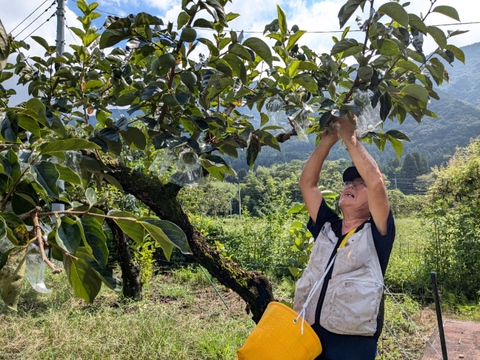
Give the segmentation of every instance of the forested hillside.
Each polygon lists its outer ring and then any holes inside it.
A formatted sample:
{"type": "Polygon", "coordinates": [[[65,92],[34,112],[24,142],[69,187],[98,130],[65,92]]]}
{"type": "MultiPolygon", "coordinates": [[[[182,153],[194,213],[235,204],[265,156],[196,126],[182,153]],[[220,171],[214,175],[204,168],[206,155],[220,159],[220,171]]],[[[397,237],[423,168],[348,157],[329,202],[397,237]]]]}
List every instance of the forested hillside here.
{"type": "MultiPolygon", "coordinates": [[[[400,125],[387,119],[385,123],[385,130],[394,129],[400,130],[410,138],[411,142],[404,142],[404,156],[411,153],[418,152],[426,157],[429,167],[442,164],[452,156],[457,147],[465,147],[470,143],[470,139],[480,135],[480,42],[462,48],[465,54],[465,64],[455,61],[453,68],[446,64],[446,69],[450,75],[450,82],[442,84],[437,90],[441,100],[433,100],[429,108],[438,115],[438,119],[425,117],[420,124],[408,116],[404,123],[400,125]]],[[[313,149],[316,137],[312,136],[308,139],[292,139],[281,145],[281,152],[265,147],[262,150],[256,163],[257,166],[270,166],[274,164],[289,162],[295,159],[305,160],[313,149]]],[[[381,166],[385,166],[396,155],[391,146],[387,145],[385,151],[381,152],[373,145],[370,150],[381,166]]],[[[330,159],[338,159],[347,157],[347,152],[338,146],[331,154],[330,159]]],[[[245,160],[241,159],[232,159],[231,164],[236,169],[247,168],[245,160]]]]}

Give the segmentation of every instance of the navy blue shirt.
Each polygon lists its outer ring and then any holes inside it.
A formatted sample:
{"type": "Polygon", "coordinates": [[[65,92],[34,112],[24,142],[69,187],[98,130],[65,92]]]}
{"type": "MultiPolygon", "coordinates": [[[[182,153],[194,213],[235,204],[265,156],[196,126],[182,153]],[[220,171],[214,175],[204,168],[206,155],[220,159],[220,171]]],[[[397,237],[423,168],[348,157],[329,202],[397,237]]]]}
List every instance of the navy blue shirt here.
{"type": "MultiPolygon", "coordinates": [[[[374,360],[377,346],[377,340],[381,332],[383,321],[383,305],[377,320],[377,333],[373,336],[342,335],[329,332],[318,324],[319,315],[316,321],[312,326],[319,337],[322,344],[323,350],[321,355],[316,359],[327,360],[374,360]]],[[[376,227],[374,222],[371,218],[357,228],[356,232],[361,229],[365,223],[370,223],[372,231],[373,239],[382,271],[385,274],[394,240],[395,236],[395,225],[391,210],[387,220],[387,235],[381,235],[376,227]]],[[[311,219],[307,225],[315,240],[326,222],[330,222],[333,231],[339,240],[340,243],[344,236],[342,233],[342,218],[329,207],[323,199],[318,212],[317,218],[315,222],[311,219]]]]}

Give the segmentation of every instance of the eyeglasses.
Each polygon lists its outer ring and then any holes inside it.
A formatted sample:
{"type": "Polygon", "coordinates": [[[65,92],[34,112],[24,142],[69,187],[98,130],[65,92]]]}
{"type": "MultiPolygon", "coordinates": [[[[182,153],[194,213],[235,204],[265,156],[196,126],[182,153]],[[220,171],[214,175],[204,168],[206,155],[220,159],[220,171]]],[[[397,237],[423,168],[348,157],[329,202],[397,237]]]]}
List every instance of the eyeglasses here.
{"type": "Polygon", "coordinates": [[[345,181],[344,183],[344,187],[350,186],[350,185],[354,187],[355,188],[362,187],[362,186],[366,187],[366,185],[364,181],[360,179],[355,179],[357,180],[349,181],[345,181]]]}

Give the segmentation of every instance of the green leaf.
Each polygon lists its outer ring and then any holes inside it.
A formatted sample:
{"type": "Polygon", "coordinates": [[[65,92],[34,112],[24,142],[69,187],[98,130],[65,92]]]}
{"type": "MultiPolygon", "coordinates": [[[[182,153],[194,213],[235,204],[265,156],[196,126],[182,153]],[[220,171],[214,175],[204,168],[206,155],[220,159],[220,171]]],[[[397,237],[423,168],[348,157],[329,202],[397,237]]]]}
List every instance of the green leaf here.
{"type": "Polygon", "coordinates": [[[396,139],[398,139],[404,141],[411,141],[407,135],[402,132],[401,132],[397,130],[390,130],[386,132],[387,135],[396,139]]]}
{"type": "Polygon", "coordinates": [[[247,149],[247,165],[249,165],[249,167],[253,169],[254,164],[257,157],[261,149],[261,144],[257,136],[253,134],[251,134],[249,143],[247,149]]]}
{"type": "Polygon", "coordinates": [[[55,163],[55,166],[59,174],[59,179],[71,184],[76,184],[81,186],[83,185],[81,177],[71,168],[60,164],[55,163]]]}
{"type": "Polygon", "coordinates": [[[435,26],[428,26],[427,29],[428,34],[432,36],[435,41],[441,49],[445,49],[447,45],[447,39],[445,33],[439,28],[435,26]]]}
{"type": "Polygon", "coordinates": [[[6,65],[10,54],[10,41],[6,31],[0,19],[0,74],[6,65]]]}
{"type": "Polygon", "coordinates": [[[102,34],[100,40],[100,44],[99,42],[100,49],[104,49],[112,46],[124,40],[126,40],[130,38],[131,34],[131,30],[129,29],[109,29],[107,28],[102,34]]]}
{"type": "Polygon", "coordinates": [[[400,59],[396,64],[397,67],[405,69],[413,72],[417,74],[420,74],[421,72],[420,68],[414,63],[413,62],[402,59],[400,59]]]}
{"type": "Polygon", "coordinates": [[[120,134],[127,144],[131,146],[133,144],[136,150],[144,150],[146,146],[146,138],[143,132],[139,129],[135,127],[129,127],[127,131],[121,131],[120,134]]]}
{"type": "Polygon", "coordinates": [[[396,42],[389,39],[378,39],[380,40],[376,40],[372,41],[372,46],[378,49],[380,53],[381,54],[385,56],[398,56],[402,55],[402,53],[399,48],[397,43],[396,42]]]}
{"type": "Polygon", "coordinates": [[[4,266],[0,270],[0,295],[5,304],[12,310],[17,311],[17,307],[23,285],[26,266],[26,261],[27,247],[25,246],[12,248],[7,255],[8,258],[5,262],[4,266]]]}
{"type": "Polygon", "coordinates": [[[113,216],[116,224],[121,228],[123,232],[133,240],[139,246],[144,243],[145,231],[143,227],[137,220],[134,215],[128,212],[120,211],[111,211],[107,214],[110,216],[113,216]]]}
{"type": "Polygon", "coordinates": [[[14,143],[17,142],[18,130],[18,117],[16,113],[12,111],[8,111],[6,114],[5,118],[3,120],[0,125],[0,133],[3,138],[7,141],[14,143]]]}
{"type": "Polygon", "coordinates": [[[410,13],[408,14],[409,18],[409,23],[411,27],[416,29],[422,33],[425,34],[427,34],[427,27],[420,17],[419,16],[415,14],[410,13]]]}
{"type": "Polygon", "coordinates": [[[41,154],[53,154],[57,152],[63,152],[73,150],[98,149],[101,147],[90,141],[84,139],[78,138],[71,138],[64,140],[58,140],[51,142],[46,143],[45,145],[41,146],[40,151],[41,154]]]}
{"type": "MultiPolygon", "coordinates": [[[[7,225],[3,217],[0,216],[0,242],[6,238],[7,236],[7,225]]],[[[1,269],[1,265],[0,267],[1,269]]]]}
{"type": "Polygon", "coordinates": [[[338,14],[339,24],[340,24],[340,28],[344,28],[343,27],[355,11],[357,10],[358,6],[362,5],[366,1],[364,0],[348,0],[341,8],[338,14]]]}
{"type": "Polygon", "coordinates": [[[233,75],[241,79],[243,85],[244,84],[248,82],[247,81],[246,74],[247,76],[246,68],[243,61],[237,56],[233,54],[229,53],[227,53],[223,58],[229,65],[233,71],[233,75]]]}
{"type": "Polygon", "coordinates": [[[71,254],[75,254],[82,241],[82,233],[77,222],[73,219],[66,216],[60,216],[62,217],[57,217],[58,227],[55,237],[58,246],[64,250],[71,254]]]}
{"type": "Polygon", "coordinates": [[[388,139],[391,143],[393,148],[396,153],[398,158],[400,158],[403,152],[403,143],[397,139],[393,137],[389,136],[388,139]]]}
{"type": "Polygon", "coordinates": [[[68,256],[64,256],[63,263],[67,276],[76,296],[81,298],[91,304],[100,291],[102,282],[96,273],[89,264],[90,261],[94,261],[92,255],[87,252],[84,248],[79,248],[75,255],[77,259],[68,256]]]}
{"type": "Polygon", "coordinates": [[[90,206],[92,206],[96,204],[98,200],[97,199],[97,195],[95,189],[91,188],[93,187],[88,187],[85,192],[85,196],[90,206]]]}
{"type": "Polygon", "coordinates": [[[460,21],[460,19],[458,13],[456,9],[450,6],[442,5],[443,6],[438,6],[433,9],[432,12],[435,12],[440,13],[449,17],[455,20],[460,21]]]}
{"type": "MultiPolygon", "coordinates": [[[[82,216],[81,221],[77,217],[77,223],[79,223],[79,227],[83,229],[83,235],[85,239],[84,247],[89,253],[93,255],[96,260],[101,267],[105,267],[108,262],[109,251],[107,245],[107,238],[104,231],[103,227],[103,218],[92,216],[82,216]]],[[[99,213],[103,215],[104,214],[96,209],[95,213],[99,213]]],[[[89,209],[89,213],[93,213],[93,209],[89,209]]]]}
{"type": "Polygon", "coordinates": [[[337,55],[342,54],[342,58],[348,57],[348,56],[356,54],[362,51],[363,45],[359,44],[357,40],[353,39],[345,39],[338,42],[333,46],[331,51],[331,55],[337,55]]]}
{"type": "Polygon", "coordinates": [[[303,30],[300,30],[289,36],[286,48],[288,52],[295,44],[296,44],[300,37],[304,35],[307,32],[303,30]]]}
{"type": "Polygon", "coordinates": [[[36,98],[31,98],[33,99],[28,100],[25,105],[25,109],[28,110],[28,114],[32,114],[32,116],[36,121],[45,126],[47,126],[48,122],[46,114],[46,108],[44,104],[40,100],[36,98]]]}
{"type": "Polygon", "coordinates": [[[31,168],[32,173],[38,184],[44,188],[48,195],[56,199],[58,198],[59,192],[57,182],[59,178],[59,173],[54,164],[50,162],[43,161],[33,165],[31,168]]]}
{"type": "Polygon", "coordinates": [[[39,137],[41,136],[40,132],[40,128],[35,118],[36,118],[36,114],[27,110],[20,112],[16,115],[18,115],[18,125],[22,128],[28,131],[29,131],[36,136],[39,137]]]}
{"type": "Polygon", "coordinates": [[[37,36],[31,36],[31,38],[43,47],[46,51],[50,51],[51,49],[51,47],[45,39],[41,37],[37,36]]]}
{"type": "Polygon", "coordinates": [[[238,43],[234,43],[229,46],[229,52],[238,56],[246,60],[251,62],[253,60],[251,55],[249,51],[242,45],[238,43]]]}
{"type": "Polygon", "coordinates": [[[169,221],[156,219],[146,219],[145,222],[150,224],[156,226],[161,229],[171,242],[184,254],[192,255],[192,252],[189,245],[188,240],[185,234],[181,228],[175,224],[169,221]]]}
{"type": "Polygon", "coordinates": [[[109,288],[119,293],[122,289],[122,284],[121,280],[116,277],[113,272],[112,268],[105,268],[101,266],[93,259],[89,255],[85,254],[86,255],[82,255],[82,258],[90,267],[96,274],[101,281],[109,288]]]}
{"type": "Polygon", "coordinates": [[[177,19],[177,29],[180,29],[189,21],[190,17],[187,13],[182,11],[178,16],[177,19]]]}
{"type": "Polygon", "coordinates": [[[417,99],[425,104],[429,103],[428,102],[429,96],[428,98],[428,93],[424,87],[420,85],[416,84],[407,84],[401,91],[401,93],[406,94],[413,97],[417,99]]]}
{"type": "MultiPolygon", "coordinates": [[[[228,77],[232,77],[233,74],[232,69],[228,63],[222,59],[218,58],[210,62],[210,65],[227,76],[228,77]]],[[[239,49],[236,45],[241,46],[237,44],[235,44],[229,49],[236,48],[232,50],[234,51],[238,51],[239,49]]]]}
{"type": "Polygon", "coordinates": [[[271,51],[269,46],[262,40],[258,38],[254,37],[248,37],[243,43],[244,46],[251,49],[253,51],[270,66],[272,66],[272,60],[273,60],[271,51]]]}
{"type": "Polygon", "coordinates": [[[29,238],[28,231],[24,222],[22,219],[13,213],[9,212],[1,212],[0,216],[4,219],[7,226],[7,236],[10,241],[15,245],[25,245],[29,238]]]}
{"type": "Polygon", "coordinates": [[[279,29],[282,35],[284,36],[286,35],[288,31],[286,15],[283,9],[278,5],[277,4],[277,9],[278,19],[279,29]]]}
{"type": "Polygon", "coordinates": [[[121,191],[123,191],[123,187],[118,180],[113,177],[112,175],[108,174],[103,174],[102,177],[109,183],[113,186],[114,186],[121,191]]]}
{"type": "Polygon", "coordinates": [[[386,14],[401,25],[407,29],[409,25],[409,15],[405,10],[403,6],[396,2],[387,2],[379,7],[377,11],[379,13],[386,14]]]}
{"type": "Polygon", "coordinates": [[[386,92],[381,95],[379,99],[380,105],[380,116],[383,121],[387,118],[390,112],[392,107],[392,103],[391,96],[389,92],[386,92]]]}
{"type": "Polygon", "coordinates": [[[171,260],[170,259],[173,249],[175,245],[166,235],[161,228],[148,222],[144,221],[139,221],[138,223],[143,226],[143,227],[147,232],[158,244],[162,249],[167,260],[171,260]]]}
{"type": "Polygon", "coordinates": [[[308,91],[312,93],[317,93],[318,89],[318,85],[316,80],[310,75],[305,73],[293,77],[292,79],[293,83],[297,84],[303,87],[308,91]]]}
{"type": "Polygon", "coordinates": [[[138,90],[133,90],[135,91],[129,91],[123,94],[122,94],[115,100],[115,104],[118,106],[127,106],[131,105],[134,101],[136,99],[139,97],[138,90]]]}
{"type": "Polygon", "coordinates": [[[465,63],[465,56],[463,51],[459,48],[453,45],[449,44],[446,46],[446,50],[448,50],[452,52],[457,59],[463,63],[465,63]]]}
{"type": "MultiPolygon", "coordinates": [[[[226,163],[224,159],[219,156],[215,155],[203,154],[200,158],[201,166],[208,171],[210,175],[222,181],[223,181],[227,172],[234,176],[235,176],[234,170],[226,163]]],[[[235,147],[233,151],[236,151],[235,147]]],[[[223,151],[223,146],[222,149],[223,151]]]]}

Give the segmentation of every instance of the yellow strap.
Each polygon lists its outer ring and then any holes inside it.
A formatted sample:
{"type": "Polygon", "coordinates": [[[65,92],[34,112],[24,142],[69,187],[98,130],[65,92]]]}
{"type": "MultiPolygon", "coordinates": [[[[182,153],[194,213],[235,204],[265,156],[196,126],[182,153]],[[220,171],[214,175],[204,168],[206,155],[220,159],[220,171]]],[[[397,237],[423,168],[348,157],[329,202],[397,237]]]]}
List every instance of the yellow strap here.
{"type": "Polygon", "coordinates": [[[356,228],[354,228],[348,232],[343,239],[337,250],[344,247],[349,237],[355,232],[356,228]]]}

